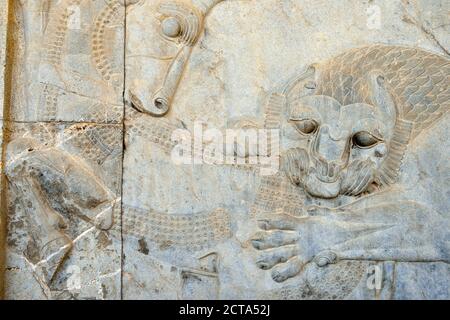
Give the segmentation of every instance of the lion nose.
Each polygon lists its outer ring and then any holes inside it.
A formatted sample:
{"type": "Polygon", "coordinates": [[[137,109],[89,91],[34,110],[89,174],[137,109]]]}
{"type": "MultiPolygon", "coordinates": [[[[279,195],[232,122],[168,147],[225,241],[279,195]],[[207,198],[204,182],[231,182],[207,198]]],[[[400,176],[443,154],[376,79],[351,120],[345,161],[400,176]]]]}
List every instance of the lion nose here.
{"type": "Polygon", "coordinates": [[[345,139],[341,138],[342,134],[338,130],[334,130],[333,135],[331,135],[331,131],[329,127],[325,125],[319,129],[316,139],[313,152],[318,155],[320,159],[328,162],[336,162],[340,163],[343,159],[344,153],[346,148],[347,142],[345,139]]]}

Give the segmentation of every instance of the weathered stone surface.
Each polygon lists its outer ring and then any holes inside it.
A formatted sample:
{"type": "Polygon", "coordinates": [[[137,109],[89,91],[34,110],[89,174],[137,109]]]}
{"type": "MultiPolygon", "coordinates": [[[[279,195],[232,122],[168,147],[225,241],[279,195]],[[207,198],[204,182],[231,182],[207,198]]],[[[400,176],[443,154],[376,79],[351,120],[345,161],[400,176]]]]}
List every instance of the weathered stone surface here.
{"type": "MultiPolygon", "coordinates": [[[[0,1],[0,6],[3,10],[0,14],[0,92],[5,93],[6,61],[8,18],[8,1],[5,0],[0,1]]],[[[7,215],[4,204],[6,199],[3,196],[0,201],[0,298],[4,296],[4,291],[5,287],[4,282],[5,256],[4,244],[6,235],[6,215],[7,215]]],[[[3,143],[4,139],[3,134],[4,129],[3,125],[5,98],[8,98],[4,94],[0,94],[0,128],[1,126],[0,143],[1,148],[3,151],[3,143]]],[[[5,180],[2,173],[0,176],[0,183],[2,190],[5,186],[5,180]]],[[[3,164],[0,160],[0,168],[3,173],[3,164]]]]}
{"type": "Polygon", "coordinates": [[[3,191],[8,200],[6,298],[83,299],[450,299],[449,133],[450,81],[449,4],[445,1],[198,0],[104,0],[22,1],[15,4],[12,94],[3,164],[8,186],[3,191]]]}
{"type": "Polygon", "coordinates": [[[123,104],[122,100],[123,74],[123,56],[124,6],[114,1],[30,1],[14,1],[10,11],[12,17],[10,35],[12,47],[8,62],[12,66],[11,97],[7,112],[7,127],[3,130],[9,141],[5,147],[3,165],[8,185],[3,191],[7,199],[6,271],[5,275],[6,299],[121,299],[121,192],[123,141],[123,104]]]}
{"type": "Polygon", "coordinates": [[[11,112],[11,120],[20,121],[66,121],[108,123],[120,123],[123,115],[122,97],[123,77],[124,7],[116,0],[102,1],[71,0],[67,1],[24,1],[15,1],[15,13],[18,26],[15,42],[16,49],[14,81],[21,84],[22,89],[16,88],[14,102],[11,112]]]}
{"type": "MultiPolygon", "coordinates": [[[[0,3],[2,9],[4,9],[0,15],[0,42],[1,46],[0,53],[0,92],[4,92],[4,88],[5,84],[4,79],[5,75],[6,57],[6,47],[7,37],[8,15],[8,4],[6,0],[2,0],[0,3]]],[[[1,110],[0,117],[3,121],[3,114],[4,96],[3,93],[0,97],[0,105],[2,106],[1,110]]]]}
{"type": "Polygon", "coordinates": [[[12,298],[95,298],[120,299],[121,241],[120,223],[121,157],[122,126],[116,125],[40,123],[15,124],[7,150],[8,159],[5,164],[6,175],[9,181],[9,204],[7,249],[6,296],[12,298]]]}

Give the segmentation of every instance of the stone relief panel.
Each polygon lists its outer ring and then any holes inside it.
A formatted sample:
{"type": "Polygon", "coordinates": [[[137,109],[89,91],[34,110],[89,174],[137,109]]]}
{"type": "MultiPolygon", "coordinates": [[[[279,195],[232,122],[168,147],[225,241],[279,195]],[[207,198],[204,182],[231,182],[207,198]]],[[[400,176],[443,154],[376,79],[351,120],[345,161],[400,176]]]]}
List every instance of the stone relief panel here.
{"type": "MultiPolygon", "coordinates": [[[[443,176],[438,189],[423,178],[427,154],[434,153],[434,166],[445,176],[445,147],[425,147],[428,138],[445,136],[448,105],[449,62],[446,43],[430,37],[417,22],[404,21],[411,10],[403,1],[381,2],[375,6],[352,2],[336,5],[318,1],[258,1],[222,1],[210,10],[204,20],[204,29],[183,60],[179,54],[186,49],[181,25],[186,21],[174,12],[168,13],[163,10],[168,3],[195,11],[196,2],[143,2],[131,5],[127,10],[126,67],[126,124],[124,170],[123,219],[132,221],[137,210],[147,217],[159,216],[151,226],[142,218],[135,225],[154,232],[136,232],[136,227],[124,222],[124,298],[185,298],[186,269],[200,270],[201,258],[211,253],[218,257],[217,282],[198,281],[197,292],[215,291],[211,298],[340,299],[350,298],[383,299],[412,297],[401,282],[428,298],[448,298],[449,282],[443,280],[430,289],[426,278],[431,269],[434,278],[448,278],[448,202],[445,195],[449,185],[443,176]],[[192,139],[198,128],[225,133],[227,129],[246,128],[273,130],[279,133],[279,143],[272,141],[267,149],[279,150],[279,169],[276,174],[263,175],[261,163],[248,163],[249,152],[238,142],[232,151],[235,163],[210,163],[203,152],[209,141],[187,142],[194,161],[179,165],[174,163],[173,151],[177,144],[172,132],[184,129],[192,139]],[[195,246],[192,240],[193,234],[202,233],[203,224],[180,232],[178,218],[194,221],[200,215],[215,241],[209,238],[206,245],[195,246]],[[157,100],[174,69],[178,74],[167,99],[157,100]],[[227,228],[225,235],[209,224],[219,216],[227,228]],[[371,19],[370,13],[378,8],[384,14],[378,27],[371,19]],[[369,285],[374,272],[383,274],[380,288],[369,285]],[[348,8],[361,13],[347,20],[348,8]],[[153,28],[144,34],[137,32],[145,26],[153,28]],[[172,233],[178,234],[178,240],[170,239],[172,233]],[[183,248],[178,242],[193,244],[183,248]],[[141,43],[158,43],[147,47],[141,43]]],[[[419,20],[428,25],[426,13],[419,20]]]]}
{"type": "Polygon", "coordinates": [[[83,0],[43,1],[14,1],[10,13],[9,28],[11,53],[9,57],[12,71],[10,104],[5,104],[8,114],[3,132],[8,142],[4,149],[3,171],[8,182],[3,191],[6,196],[7,222],[6,248],[5,297],[11,299],[121,299],[121,184],[123,133],[123,59],[124,5],[117,1],[91,1],[83,0]]]}
{"type": "Polygon", "coordinates": [[[6,275],[7,297],[14,298],[62,299],[81,298],[94,298],[115,299],[120,298],[120,263],[121,239],[120,199],[121,179],[120,175],[110,175],[121,170],[121,147],[122,135],[121,126],[84,124],[36,123],[15,124],[7,150],[7,160],[5,164],[5,171],[8,182],[8,208],[7,269],[6,275]]]}
{"type": "MultiPolygon", "coordinates": [[[[5,83],[7,83],[6,66],[7,45],[8,13],[8,3],[6,0],[2,0],[0,3],[0,8],[4,8],[0,14],[0,77],[0,92],[5,93],[5,83]]],[[[4,295],[4,289],[3,280],[4,276],[5,254],[4,250],[0,249],[0,293],[0,297],[4,295]]],[[[4,235],[6,226],[6,214],[5,210],[0,210],[0,217],[0,233],[2,234],[0,240],[0,248],[4,248],[5,247],[4,243],[5,239],[4,235]]],[[[0,124],[0,145],[3,151],[3,121],[4,119],[3,108],[5,101],[5,95],[1,93],[0,98],[1,111],[0,124]]],[[[5,180],[3,174],[0,176],[0,183],[3,189],[5,180]]],[[[3,173],[3,165],[1,161],[0,167],[3,173]]],[[[4,202],[1,199],[0,204],[4,202]]]]}
{"type": "MultiPolygon", "coordinates": [[[[0,91],[4,93],[5,81],[5,76],[6,54],[7,32],[8,11],[7,2],[8,1],[4,0],[0,3],[2,8],[6,8],[4,9],[0,16],[0,42],[1,46],[0,53],[0,63],[1,67],[0,76],[0,91]]],[[[0,105],[3,106],[4,102],[4,95],[0,95],[0,105]]],[[[3,120],[3,109],[2,107],[1,119],[3,120]]]]}
{"type": "Polygon", "coordinates": [[[450,71],[448,5],[445,1],[435,1],[199,0],[38,0],[15,2],[9,23],[14,41],[10,103],[3,133],[5,137],[3,168],[7,183],[6,292],[6,298],[73,299],[448,299],[450,295],[449,144],[450,71]]]}
{"type": "Polygon", "coordinates": [[[11,119],[18,121],[67,121],[109,123],[120,123],[123,116],[122,96],[123,78],[124,9],[120,1],[86,0],[71,0],[59,1],[47,0],[31,1],[15,1],[16,26],[18,30],[15,41],[16,53],[16,68],[14,72],[14,81],[23,84],[23,90],[15,90],[14,106],[11,111],[11,119]]]}
{"type": "MultiPolygon", "coordinates": [[[[373,46],[349,51],[325,63],[312,66],[272,98],[268,110],[272,113],[275,108],[287,108],[279,111],[285,152],[281,157],[286,178],[305,193],[305,201],[295,215],[285,213],[281,207],[275,216],[272,212],[257,219],[262,232],[255,234],[251,244],[262,253],[256,262],[261,269],[270,270],[272,278],[277,282],[283,282],[302,273],[307,263],[314,261],[319,268],[336,263],[338,274],[344,274],[353,264],[360,265],[360,262],[340,263],[339,260],[375,261],[448,262],[448,218],[443,211],[436,211],[432,204],[426,205],[414,191],[418,185],[396,184],[406,152],[415,152],[414,140],[422,132],[447,115],[448,103],[448,58],[412,48],[389,46],[373,46]],[[353,108],[347,115],[343,113],[353,108]],[[440,101],[434,105],[431,101],[440,101]]],[[[315,291],[314,286],[306,289],[304,295],[315,291]]],[[[267,211],[263,205],[256,213],[267,211]]],[[[317,295],[330,295],[329,290],[317,295]]],[[[441,193],[440,198],[444,203],[445,195],[441,193]]],[[[432,188],[434,193],[442,192],[432,188]]]]}

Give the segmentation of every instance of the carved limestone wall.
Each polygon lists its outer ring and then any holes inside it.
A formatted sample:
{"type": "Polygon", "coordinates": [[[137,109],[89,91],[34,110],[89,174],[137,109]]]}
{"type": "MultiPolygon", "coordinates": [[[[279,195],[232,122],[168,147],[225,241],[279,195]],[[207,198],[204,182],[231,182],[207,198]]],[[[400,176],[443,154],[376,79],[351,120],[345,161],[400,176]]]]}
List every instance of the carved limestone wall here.
{"type": "Polygon", "coordinates": [[[2,155],[0,268],[5,299],[450,299],[450,170],[449,159],[450,57],[448,1],[257,0],[0,0],[0,30],[2,155]]]}
{"type": "Polygon", "coordinates": [[[12,1],[10,28],[10,36],[14,45],[8,60],[12,68],[12,88],[7,131],[9,142],[4,151],[4,171],[8,181],[7,189],[2,191],[7,195],[7,219],[5,291],[6,298],[62,299],[119,299],[121,290],[121,203],[120,199],[122,162],[123,76],[124,6],[114,1],[25,1],[12,1]]]}
{"type": "MultiPolygon", "coordinates": [[[[2,0],[0,3],[0,7],[4,9],[0,15],[0,88],[0,92],[5,92],[6,63],[7,38],[8,18],[8,1],[2,0]]],[[[6,216],[7,214],[4,206],[5,198],[3,197],[0,202],[0,249],[0,273],[0,297],[4,296],[4,280],[5,258],[4,244],[6,235],[6,216]]],[[[3,151],[3,134],[4,116],[5,94],[0,95],[1,116],[0,123],[1,128],[0,143],[3,151]]],[[[0,185],[4,188],[5,180],[3,174],[0,177],[0,185]]],[[[1,167],[3,167],[2,163],[1,167]]]]}

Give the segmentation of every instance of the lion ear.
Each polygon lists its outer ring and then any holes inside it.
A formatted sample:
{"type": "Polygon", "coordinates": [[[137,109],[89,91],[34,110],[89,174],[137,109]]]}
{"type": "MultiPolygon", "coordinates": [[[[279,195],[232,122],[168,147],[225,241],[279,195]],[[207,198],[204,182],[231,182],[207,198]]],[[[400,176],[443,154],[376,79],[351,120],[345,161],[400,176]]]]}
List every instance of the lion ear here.
{"type": "Polygon", "coordinates": [[[286,96],[288,100],[296,99],[303,96],[310,95],[314,94],[317,90],[318,84],[317,85],[318,70],[319,66],[317,64],[313,64],[306,67],[306,69],[302,71],[300,75],[297,75],[288,82],[284,87],[282,93],[286,96]]]}
{"type": "Polygon", "coordinates": [[[399,116],[397,108],[393,98],[390,93],[387,87],[386,81],[383,75],[377,72],[373,72],[368,75],[369,79],[369,98],[372,104],[377,108],[377,112],[382,116],[384,123],[390,123],[393,127],[396,121],[399,116]]]}
{"type": "Polygon", "coordinates": [[[265,108],[265,128],[274,128],[272,129],[280,128],[281,124],[281,117],[283,113],[287,111],[288,105],[290,100],[300,97],[313,94],[316,90],[317,85],[316,78],[317,74],[316,69],[316,65],[310,65],[299,74],[298,74],[285,84],[281,89],[270,94],[268,98],[266,107],[265,108]]]}
{"type": "Polygon", "coordinates": [[[388,153],[379,170],[379,174],[376,180],[379,184],[386,185],[391,185],[397,181],[400,168],[410,140],[413,123],[406,120],[402,119],[394,100],[389,91],[384,77],[378,73],[371,73],[369,76],[369,97],[373,105],[377,108],[377,112],[382,116],[382,120],[385,124],[389,124],[394,129],[389,140],[388,153]]]}

